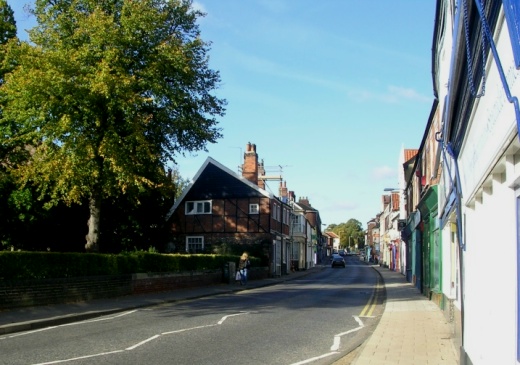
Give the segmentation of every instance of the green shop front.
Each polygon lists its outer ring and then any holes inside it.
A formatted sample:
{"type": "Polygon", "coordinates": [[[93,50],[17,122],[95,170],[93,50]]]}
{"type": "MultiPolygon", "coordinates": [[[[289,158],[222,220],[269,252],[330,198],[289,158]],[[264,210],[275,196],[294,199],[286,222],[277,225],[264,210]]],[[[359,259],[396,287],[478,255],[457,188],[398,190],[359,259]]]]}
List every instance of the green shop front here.
{"type": "Polygon", "coordinates": [[[420,291],[441,306],[442,300],[442,287],[441,274],[442,264],[441,259],[442,255],[441,248],[441,236],[439,227],[438,210],[438,198],[437,187],[435,184],[426,191],[418,205],[421,216],[421,221],[419,227],[422,232],[422,239],[419,243],[421,246],[422,272],[422,278],[420,291]]]}

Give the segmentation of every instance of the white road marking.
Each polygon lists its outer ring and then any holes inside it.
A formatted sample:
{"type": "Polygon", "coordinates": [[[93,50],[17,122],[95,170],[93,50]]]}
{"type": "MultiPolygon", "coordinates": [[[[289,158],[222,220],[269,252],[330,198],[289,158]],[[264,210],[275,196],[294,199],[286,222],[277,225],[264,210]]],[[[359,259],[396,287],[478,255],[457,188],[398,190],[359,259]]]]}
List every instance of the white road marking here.
{"type": "Polygon", "coordinates": [[[142,345],[159,337],[161,335],[156,335],[138,343],[133,346],[126,348],[126,350],[132,350],[142,345]]]}
{"type": "Polygon", "coordinates": [[[363,328],[364,324],[358,316],[353,316],[356,321],[359,325],[359,326],[353,329],[334,335],[333,344],[330,349],[333,352],[326,353],[322,355],[304,360],[291,364],[292,365],[301,365],[313,362],[324,358],[330,356],[341,353],[338,351],[340,344],[342,336],[355,332],[363,328]]]}
{"type": "Polygon", "coordinates": [[[240,312],[242,313],[238,313],[230,315],[225,316],[217,323],[220,325],[228,318],[230,317],[237,316],[245,314],[249,314],[252,312],[240,312]]]}
{"type": "MultiPolygon", "coordinates": [[[[117,350],[110,352],[106,352],[67,359],[57,360],[49,362],[44,363],[34,364],[32,365],[46,365],[70,362],[87,358],[95,357],[113,354],[118,353],[125,351],[131,351],[138,347],[156,339],[163,335],[166,335],[178,333],[220,325],[230,317],[249,314],[253,312],[240,312],[222,317],[216,324],[212,324],[182,329],[177,330],[168,332],[164,332],[153,336],[134,345],[129,347],[124,350],[117,350]]],[[[132,313],[133,312],[128,312],[119,316],[132,313]]]]}
{"type": "Polygon", "coordinates": [[[341,340],[341,337],[350,333],[356,332],[364,327],[363,323],[358,316],[353,316],[356,321],[359,325],[359,326],[355,328],[342,333],[338,334],[334,336],[333,344],[330,349],[332,351],[337,351],[339,348],[341,340]]]}
{"type": "Polygon", "coordinates": [[[105,317],[88,320],[79,321],[79,322],[68,323],[60,325],[55,326],[51,326],[39,329],[14,334],[8,336],[0,337],[0,340],[10,338],[18,337],[36,333],[67,326],[74,326],[83,324],[114,319],[120,317],[131,314],[138,311],[133,309],[132,311],[128,311],[112,316],[105,316],[105,317]]]}
{"type": "Polygon", "coordinates": [[[106,352],[92,355],[88,355],[69,359],[62,360],[58,360],[49,362],[34,364],[35,365],[46,365],[62,363],[72,361],[84,359],[101,356],[117,353],[123,352],[123,350],[115,350],[117,351],[106,352]]]}
{"type": "Polygon", "coordinates": [[[324,354],[320,356],[311,358],[306,360],[291,364],[292,365],[301,365],[313,362],[317,360],[323,359],[323,358],[334,355],[340,353],[338,352],[332,352],[330,353],[324,354]]]}
{"type": "Polygon", "coordinates": [[[197,327],[188,328],[177,330],[165,332],[161,333],[161,335],[166,335],[178,333],[185,332],[197,329],[206,328],[216,326],[216,324],[209,324],[211,325],[195,326],[197,327]]]}

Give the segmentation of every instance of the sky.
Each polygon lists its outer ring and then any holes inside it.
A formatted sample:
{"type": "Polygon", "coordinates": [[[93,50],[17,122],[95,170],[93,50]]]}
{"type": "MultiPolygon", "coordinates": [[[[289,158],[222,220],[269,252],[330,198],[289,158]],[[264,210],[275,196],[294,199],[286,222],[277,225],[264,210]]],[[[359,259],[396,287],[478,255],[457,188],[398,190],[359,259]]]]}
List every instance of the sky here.
{"type": "MultiPolygon", "coordinates": [[[[227,100],[226,115],[217,119],[223,135],[216,143],[207,145],[207,150],[180,156],[176,160],[181,177],[192,179],[208,156],[238,173],[247,143],[255,144],[259,159],[264,161],[268,175],[281,175],[289,190],[295,192],[296,198],[306,197],[319,214],[324,225],[338,224],[357,219],[363,227],[382,210],[381,199],[385,188],[397,188],[400,156],[403,148],[419,148],[434,100],[431,72],[431,51],[435,13],[435,0],[323,0],[196,0],[193,4],[207,15],[199,20],[202,40],[210,42],[209,67],[220,72],[221,84],[214,94],[227,100]]],[[[7,0],[15,13],[20,38],[27,40],[24,30],[35,26],[35,19],[22,10],[25,4],[32,4],[31,0],[7,0]]],[[[279,181],[269,181],[267,190],[278,196],[279,181]]]]}

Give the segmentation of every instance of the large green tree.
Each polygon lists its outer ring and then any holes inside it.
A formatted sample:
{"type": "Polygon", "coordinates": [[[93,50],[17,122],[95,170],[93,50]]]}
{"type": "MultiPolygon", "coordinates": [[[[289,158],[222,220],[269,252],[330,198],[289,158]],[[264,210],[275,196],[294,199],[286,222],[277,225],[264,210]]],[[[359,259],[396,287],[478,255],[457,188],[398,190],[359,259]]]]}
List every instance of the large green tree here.
{"type": "Polygon", "coordinates": [[[209,43],[202,41],[196,20],[203,14],[193,8],[191,0],[36,0],[34,11],[38,25],[29,32],[31,43],[10,42],[4,64],[17,65],[6,77],[0,91],[2,114],[0,125],[0,144],[8,141],[30,147],[30,162],[18,164],[11,169],[21,183],[36,187],[40,198],[47,201],[49,206],[63,202],[67,204],[88,202],[90,214],[85,247],[87,251],[99,251],[100,220],[103,201],[124,195],[126,199],[138,197],[140,192],[166,184],[168,179],[163,167],[182,153],[206,149],[207,143],[215,143],[221,136],[216,118],[224,115],[225,101],[212,94],[220,84],[220,74],[208,66],[209,43]]]}
{"type": "Polygon", "coordinates": [[[364,246],[364,231],[361,222],[355,219],[349,219],[347,222],[338,224],[332,224],[327,228],[340,236],[340,246],[344,248],[350,248],[354,249],[355,247],[360,248],[364,246]]]}
{"type": "MultiPolygon", "coordinates": [[[[20,214],[23,215],[16,206],[26,208],[22,203],[22,199],[19,199],[22,194],[15,194],[16,185],[12,176],[8,170],[8,166],[16,161],[12,153],[13,147],[11,143],[0,143],[0,239],[0,248],[5,245],[6,246],[12,243],[13,223],[16,223],[20,214]],[[6,158],[10,154],[10,161],[6,158]]],[[[6,51],[6,45],[9,40],[16,37],[17,29],[13,10],[5,0],[0,0],[0,86],[3,82],[5,73],[7,72],[7,64],[3,67],[6,51]]]]}

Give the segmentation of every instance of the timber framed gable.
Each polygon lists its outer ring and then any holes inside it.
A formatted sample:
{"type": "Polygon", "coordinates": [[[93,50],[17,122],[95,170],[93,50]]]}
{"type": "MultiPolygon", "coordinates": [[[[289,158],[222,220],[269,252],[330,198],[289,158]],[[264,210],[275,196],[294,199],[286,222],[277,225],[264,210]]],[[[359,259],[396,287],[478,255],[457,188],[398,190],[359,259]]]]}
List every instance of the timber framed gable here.
{"type": "Polygon", "coordinates": [[[208,158],[195,176],[192,183],[188,186],[171,209],[167,218],[178,250],[182,251],[188,237],[203,236],[204,246],[226,241],[230,242],[243,241],[254,242],[272,242],[273,231],[281,232],[288,231],[288,221],[285,228],[282,215],[290,209],[289,205],[280,201],[277,197],[256,185],[247,179],[235,173],[211,158],[208,158]],[[278,218],[272,211],[276,206],[280,213],[278,218]]]}

